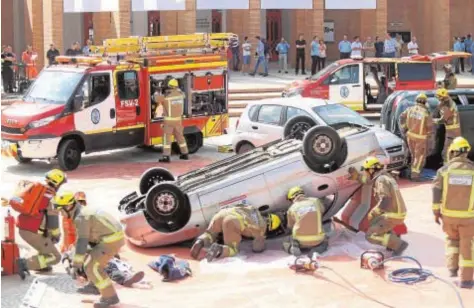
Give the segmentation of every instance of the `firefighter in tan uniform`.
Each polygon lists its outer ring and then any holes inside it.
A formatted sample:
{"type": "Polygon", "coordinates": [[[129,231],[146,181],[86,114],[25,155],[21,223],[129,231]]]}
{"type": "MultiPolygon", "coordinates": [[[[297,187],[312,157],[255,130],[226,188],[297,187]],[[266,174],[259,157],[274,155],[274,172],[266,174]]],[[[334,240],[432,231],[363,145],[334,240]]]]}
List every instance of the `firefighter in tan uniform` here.
{"type": "MultiPolygon", "coordinates": [[[[21,258],[17,259],[18,268],[18,272],[21,278],[25,279],[30,270],[42,272],[47,272],[52,271],[52,267],[60,262],[61,256],[55,244],[59,243],[61,235],[59,225],[59,218],[58,213],[53,207],[51,202],[50,202],[42,218],[32,217],[27,217],[23,213],[18,216],[17,224],[19,231],[19,235],[31,246],[39,253],[27,259],[21,258]],[[35,232],[30,231],[29,224],[35,219],[42,219],[39,229],[35,232]]],[[[67,177],[60,169],[53,169],[45,174],[45,181],[49,189],[48,194],[52,199],[63,183],[67,183],[67,177]]]]}
{"type": "Polygon", "coordinates": [[[411,179],[414,181],[419,181],[421,171],[425,163],[428,150],[430,147],[428,143],[430,134],[433,132],[433,119],[426,105],[427,97],[423,92],[416,97],[416,105],[405,110],[400,116],[399,120],[400,128],[404,131],[406,131],[407,141],[411,156],[411,179]]]}
{"type": "Polygon", "coordinates": [[[433,211],[436,224],[444,223],[442,227],[447,236],[446,240],[447,244],[447,266],[452,277],[456,277],[459,269],[461,275],[460,288],[472,288],[474,285],[473,277],[474,269],[474,206],[473,201],[474,181],[474,163],[467,158],[471,147],[467,140],[462,137],[459,137],[454,140],[449,149],[450,157],[449,162],[438,171],[433,183],[433,211]]]}
{"type": "Polygon", "coordinates": [[[179,159],[188,160],[188,148],[183,132],[182,118],[184,110],[184,102],[185,96],[179,88],[178,80],[172,78],[168,83],[168,88],[165,92],[165,95],[160,95],[157,91],[154,95],[154,101],[163,107],[164,120],[163,127],[163,157],[159,159],[159,162],[170,162],[171,148],[171,138],[174,137],[179,146],[181,154],[179,159]]]}
{"type": "Polygon", "coordinates": [[[457,85],[457,79],[452,71],[452,67],[450,64],[446,64],[445,66],[444,64],[445,76],[445,77],[443,81],[443,85],[445,89],[456,89],[457,85]]]}
{"type": "Polygon", "coordinates": [[[459,117],[459,113],[456,105],[453,100],[449,96],[447,89],[438,89],[436,93],[437,98],[440,100],[439,110],[441,118],[434,119],[435,124],[444,124],[446,129],[444,147],[442,153],[444,161],[447,161],[446,153],[450,145],[455,138],[461,136],[461,130],[459,117]]]}
{"type": "Polygon", "coordinates": [[[61,210],[62,214],[69,218],[73,218],[76,229],[77,239],[75,249],[75,254],[73,260],[73,266],[77,274],[83,267],[87,276],[89,283],[76,291],[83,294],[96,294],[99,292],[101,296],[100,300],[94,303],[94,308],[109,307],[120,302],[112,282],[104,270],[108,264],[109,260],[113,258],[125,244],[124,235],[121,224],[109,214],[101,210],[95,210],[90,207],[85,207],[76,202],[73,192],[64,192],[55,197],[54,202],[55,207],[61,210]],[[86,260],[86,253],[88,257],[86,260]]]}
{"type": "Polygon", "coordinates": [[[206,232],[197,238],[191,249],[191,256],[195,259],[197,259],[203,247],[209,247],[206,257],[209,262],[216,258],[234,257],[239,251],[239,247],[242,237],[253,238],[252,250],[257,253],[262,252],[265,248],[265,239],[267,234],[278,230],[281,226],[281,221],[280,217],[274,214],[263,216],[257,208],[251,206],[239,205],[234,207],[220,210],[213,218],[206,232]],[[224,246],[216,243],[217,236],[223,232],[223,236],[224,246]]]}
{"type": "Polygon", "coordinates": [[[383,170],[383,166],[376,157],[368,157],[362,165],[363,174],[358,173],[352,166],[349,170],[351,178],[365,184],[368,181],[373,181],[373,193],[377,201],[377,205],[368,213],[369,224],[369,228],[366,233],[366,239],[371,243],[383,246],[392,251],[395,256],[399,255],[408,247],[408,243],[404,241],[392,232],[395,226],[403,224],[406,216],[406,206],[395,179],[388,173],[383,170]]]}
{"type": "Polygon", "coordinates": [[[301,249],[312,249],[313,252],[322,253],[326,251],[328,246],[328,242],[322,226],[322,216],[324,212],[324,206],[321,200],[316,198],[307,198],[304,191],[301,187],[293,187],[288,191],[287,199],[293,203],[287,213],[287,227],[292,229],[292,233],[289,241],[283,243],[283,248],[286,252],[297,256],[301,255],[301,249]]]}

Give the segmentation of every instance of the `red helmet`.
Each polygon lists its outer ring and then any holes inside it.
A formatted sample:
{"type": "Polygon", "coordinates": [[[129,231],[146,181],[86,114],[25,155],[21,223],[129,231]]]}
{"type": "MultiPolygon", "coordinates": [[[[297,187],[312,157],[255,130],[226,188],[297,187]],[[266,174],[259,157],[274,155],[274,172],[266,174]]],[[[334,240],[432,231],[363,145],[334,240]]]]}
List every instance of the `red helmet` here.
{"type": "Polygon", "coordinates": [[[79,191],[80,192],[76,192],[74,196],[76,201],[86,201],[86,196],[85,192],[79,191]]]}

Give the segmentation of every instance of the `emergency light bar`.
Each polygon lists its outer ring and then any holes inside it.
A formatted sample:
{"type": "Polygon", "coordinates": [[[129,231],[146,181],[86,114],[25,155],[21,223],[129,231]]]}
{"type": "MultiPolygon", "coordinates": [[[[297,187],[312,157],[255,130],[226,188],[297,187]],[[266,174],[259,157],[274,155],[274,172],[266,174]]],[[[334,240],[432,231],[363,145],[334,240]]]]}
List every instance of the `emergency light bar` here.
{"type": "Polygon", "coordinates": [[[87,57],[81,56],[77,57],[65,56],[57,56],[55,59],[56,62],[61,63],[81,64],[94,65],[104,62],[105,61],[101,58],[97,57],[87,57]]]}

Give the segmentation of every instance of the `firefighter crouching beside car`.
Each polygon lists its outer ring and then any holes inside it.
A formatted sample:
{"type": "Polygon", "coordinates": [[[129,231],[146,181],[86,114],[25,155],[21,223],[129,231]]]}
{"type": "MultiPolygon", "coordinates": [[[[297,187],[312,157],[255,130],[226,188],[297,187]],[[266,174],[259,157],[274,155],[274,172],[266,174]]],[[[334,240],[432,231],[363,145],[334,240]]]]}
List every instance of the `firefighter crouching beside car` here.
{"type": "Polygon", "coordinates": [[[443,81],[443,85],[445,89],[456,89],[457,85],[457,79],[452,71],[452,67],[450,64],[446,64],[445,66],[444,64],[445,77],[443,81]]]}
{"type": "Polygon", "coordinates": [[[459,114],[457,107],[455,103],[450,97],[446,89],[439,89],[436,91],[436,95],[440,102],[439,108],[440,118],[433,119],[435,124],[444,124],[446,129],[444,147],[442,153],[443,159],[447,161],[446,153],[450,145],[455,138],[461,136],[461,132],[459,114]]]}
{"type": "Polygon", "coordinates": [[[97,289],[101,296],[100,300],[94,303],[94,308],[107,307],[119,303],[119,299],[111,280],[106,274],[105,269],[110,259],[114,257],[125,243],[123,230],[121,224],[110,215],[101,210],[85,207],[75,201],[73,192],[63,192],[54,198],[54,206],[61,211],[61,214],[73,219],[75,226],[77,235],[77,239],[73,261],[74,272],[78,273],[83,267],[89,281],[87,285],[77,290],[79,293],[88,294],[97,294],[97,289]],[[88,252],[88,246],[93,248],[88,252]],[[89,255],[86,261],[86,254],[89,255]]]}
{"type": "Polygon", "coordinates": [[[301,187],[293,187],[288,191],[287,199],[293,203],[287,213],[287,227],[292,229],[292,234],[289,241],[283,243],[283,248],[286,252],[297,256],[301,255],[301,249],[310,249],[314,252],[322,253],[326,251],[328,247],[328,242],[322,227],[322,217],[324,210],[324,206],[321,200],[316,198],[307,198],[304,191],[301,187]]]}
{"type": "Polygon", "coordinates": [[[220,210],[212,219],[208,228],[205,233],[198,237],[191,249],[191,255],[194,259],[198,259],[201,249],[209,246],[206,257],[209,262],[216,258],[234,257],[239,251],[239,246],[243,236],[253,239],[252,251],[257,253],[265,251],[265,239],[267,234],[278,231],[282,225],[281,218],[275,214],[270,214],[263,216],[257,208],[250,206],[238,205],[234,207],[220,210]],[[224,245],[216,244],[216,237],[223,232],[224,245]]]}
{"type": "Polygon", "coordinates": [[[393,232],[393,227],[403,224],[406,216],[406,206],[395,179],[388,173],[383,170],[383,166],[377,157],[368,157],[363,164],[362,169],[363,173],[361,174],[353,167],[349,168],[349,173],[352,180],[357,180],[364,184],[369,181],[373,181],[373,193],[377,201],[377,205],[370,211],[368,216],[369,222],[369,228],[366,233],[366,239],[371,243],[383,246],[392,251],[394,255],[399,255],[408,247],[408,243],[404,241],[393,232]]]}
{"type": "Polygon", "coordinates": [[[407,109],[400,115],[399,122],[401,129],[406,132],[406,138],[411,156],[411,179],[414,181],[419,181],[421,171],[425,164],[427,154],[430,147],[428,143],[430,140],[429,136],[433,133],[433,119],[426,105],[427,101],[427,97],[424,92],[416,97],[416,105],[407,109]]]}
{"type": "Polygon", "coordinates": [[[34,183],[26,181],[20,182],[16,195],[10,200],[10,204],[14,210],[20,213],[17,219],[17,225],[20,237],[36,250],[38,254],[28,258],[20,258],[17,260],[18,268],[18,273],[23,280],[30,270],[45,272],[51,271],[53,266],[60,262],[61,256],[55,245],[60,239],[59,219],[58,214],[53,208],[50,201],[55,196],[61,185],[67,182],[66,176],[61,170],[53,169],[45,174],[45,183],[34,183]]]}
{"type": "Polygon", "coordinates": [[[183,92],[179,89],[179,85],[177,79],[170,79],[167,84],[168,88],[164,92],[164,96],[157,92],[154,93],[154,101],[158,104],[162,104],[164,116],[163,129],[163,157],[159,159],[159,162],[170,162],[171,148],[171,138],[174,137],[179,146],[181,154],[179,159],[188,160],[188,150],[186,141],[183,132],[182,118],[184,110],[184,102],[185,96],[183,92]]]}
{"type": "Polygon", "coordinates": [[[474,285],[473,279],[474,269],[474,210],[473,206],[474,178],[474,163],[467,158],[471,147],[467,140],[462,137],[458,137],[452,143],[449,150],[450,160],[446,165],[439,169],[433,183],[433,213],[437,224],[443,223],[442,229],[447,235],[446,241],[447,243],[446,248],[447,266],[452,277],[456,277],[459,269],[461,278],[459,286],[462,288],[472,288],[474,285]]]}

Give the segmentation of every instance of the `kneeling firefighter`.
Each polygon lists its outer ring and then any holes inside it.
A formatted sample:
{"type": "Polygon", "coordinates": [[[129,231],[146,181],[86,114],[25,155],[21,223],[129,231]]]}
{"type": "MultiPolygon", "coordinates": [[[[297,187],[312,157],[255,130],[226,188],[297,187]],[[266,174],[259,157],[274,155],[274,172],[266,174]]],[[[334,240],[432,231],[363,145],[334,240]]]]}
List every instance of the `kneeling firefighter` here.
{"type": "Polygon", "coordinates": [[[21,279],[25,279],[30,270],[45,272],[51,271],[53,266],[60,262],[61,256],[55,245],[60,239],[59,219],[58,214],[51,205],[51,200],[62,185],[67,182],[66,176],[61,170],[53,169],[45,174],[45,183],[34,183],[26,181],[20,182],[19,186],[16,193],[17,197],[12,198],[10,201],[12,208],[20,213],[17,219],[17,226],[19,230],[19,235],[31,246],[39,253],[29,258],[19,258],[17,261],[19,274],[21,279]]]}
{"type": "Polygon", "coordinates": [[[461,278],[460,285],[461,288],[472,288],[474,284],[474,211],[473,207],[474,187],[474,163],[468,158],[468,154],[471,150],[471,146],[465,138],[461,137],[455,138],[450,146],[448,153],[450,159],[446,165],[439,169],[433,182],[433,203],[432,208],[436,223],[440,224],[440,220],[443,222],[442,229],[447,234],[446,243],[446,256],[447,266],[452,277],[456,277],[459,269],[461,278]]]}
{"type": "Polygon", "coordinates": [[[211,221],[209,226],[205,233],[198,237],[191,249],[191,256],[195,259],[197,259],[203,247],[210,247],[207,252],[206,257],[209,262],[216,258],[222,258],[235,256],[239,251],[239,246],[243,236],[253,239],[252,251],[258,253],[264,251],[266,235],[278,232],[281,228],[281,218],[275,214],[262,215],[258,209],[252,206],[238,205],[231,208],[223,209],[216,214],[211,221]],[[216,244],[216,237],[223,232],[224,245],[216,244]]]}
{"type": "Polygon", "coordinates": [[[283,242],[283,248],[286,252],[297,256],[301,255],[301,249],[312,249],[313,252],[322,253],[328,249],[328,242],[322,227],[322,215],[324,211],[324,207],[323,202],[319,199],[306,197],[304,190],[300,187],[293,187],[288,191],[287,199],[293,203],[289,209],[287,215],[288,222],[287,227],[292,229],[292,233],[289,242],[283,242]]]}
{"type": "Polygon", "coordinates": [[[363,164],[362,169],[363,173],[361,174],[352,167],[348,169],[352,180],[357,180],[363,183],[373,181],[373,193],[377,201],[376,206],[368,213],[369,227],[366,233],[366,239],[371,243],[384,246],[389,250],[393,251],[393,255],[399,255],[408,247],[408,243],[404,241],[392,232],[395,226],[403,224],[406,216],[406,206],[395,178],[383,170],[383,166],[378,158],[372,156],[367,158],[363,164]]]}
{"type": "Polygon", "coordinates": [[[83,268],[87,276],[89,283],[83,287],[78,289],[78,293],[89,294],[97,294],[97,289],[101,296],[100,300],[94,303],[94,308],[107,307],[119,303],[119,299],[112,282],[105,272],[109,260],[113,258],[125,244],[124,235],[121,224],[110,215],[101,210],[97,210],[87,207],[87,208],[76,202],[73,192],[64,192],[55,197],[53,202],[55,207],[60,210],[62,214],[70,218],[74,219],[74,224],[76,229],[77,239],[73,261],[74,274],[78,274],[83,268]],[[88,252],[88,244],[92,248],[88,252]],[[86,262],[86,253],[89,256],[86,262]]]}

